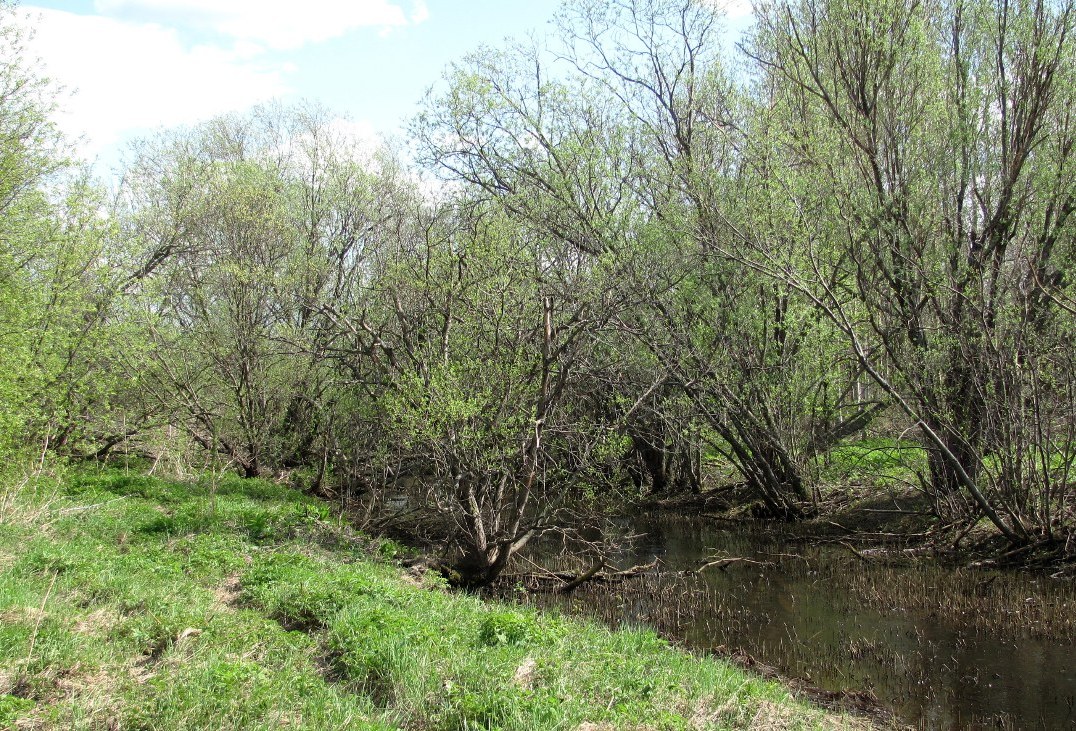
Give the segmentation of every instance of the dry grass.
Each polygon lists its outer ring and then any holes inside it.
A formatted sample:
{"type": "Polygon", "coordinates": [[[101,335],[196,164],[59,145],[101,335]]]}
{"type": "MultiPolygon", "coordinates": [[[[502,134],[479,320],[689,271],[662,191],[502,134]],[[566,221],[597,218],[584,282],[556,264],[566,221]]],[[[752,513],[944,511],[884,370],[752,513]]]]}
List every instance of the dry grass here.
{"type": "Polygon", "coordinates": [[[238,574],[232,574],[223,585],[216,586],[211,589],[214,599],[214,606],[222,610],[230,611],[235,609],[239,602],[241,591],[242,590],[238,574]]]}

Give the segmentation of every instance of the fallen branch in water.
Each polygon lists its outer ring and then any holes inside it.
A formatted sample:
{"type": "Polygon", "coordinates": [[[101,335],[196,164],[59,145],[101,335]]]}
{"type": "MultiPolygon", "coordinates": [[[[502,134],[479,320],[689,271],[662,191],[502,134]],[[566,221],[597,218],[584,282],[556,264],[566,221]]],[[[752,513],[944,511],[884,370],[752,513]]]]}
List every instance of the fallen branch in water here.
{"type": "Polygon", "coordinates": [[[868,556],[855,548],[851,543],[844,541],[840,541],[839,544],[843,546],[853,553],[856,557],[865,562],[870,563],[872,558],[868,556]]]}
{"type": "Polygon", "coordinates": [[[597,577],[604,581],[618,581],[640,575],[653,569],[657,566],[659,559],[657,558],[647,564],[637,565],[628,569],[607,575],[600,575],[597,577]]]}
{"type": "Polygon", "coordinates": [[[582,584],[596,576],[605,565],[605,559],[601,558],[591,568],[554,590],[555,593],[565,594],[569,593],[582,584]]]}
{"type": "Polygon", "coordinates": [[[760,555],[778,558],[785,558],[801,560],[810,568],[811,564],[810,560],[803,555],[791,553],[774,553],[767,552],[763,553],[760,553],[760,555]]]}
{"type": "Polygon", "coordinates": [[[529,580],[538,583],[545,581],[561,581],[563,585],[552,589],[556,593],[569,593],[584,583],[591,581],[607,583],[622,581],[645,573],[656,567],[659,559],[656,558],[648,564],[637,565],[625,570],[613,572],[601,572],[605,564],[604,560],[600,560],[581,574],[575,574],[568,572],[541,571],[521,574],[506,574],[502,576],[502,580],[513,581],[529,580]]]}
{"type": "Polygon", "coordinates": [[[713,520],[722,521],[735,524],[740,524],[748,522],[747,520],[737,517],[731,517],[715,513],[703,513],[699,516],[708,520],[713,520]]]}
{"type": "Polygon", "coordinates": [[[871,548],[860,551],[847,541],[838,541],[837,544],[846,548],[862,561],[868,562],[891,559],[909,559],[932,554],[935,550],[933,546],[926,546],[900,549],[878,548],[871,548]]]}
{"type": "Polygon", "coordinates": [[[743,557],[728,557],[717,559],[706,563],[693,571],[697,574],[700,573],[706,569],[715,567],[720,569],[725,572],[729,566],[738,563],[744,563],[765,566],[773,566],[775,563],[768,561],[761,561],[750,559],[743,557]]]}

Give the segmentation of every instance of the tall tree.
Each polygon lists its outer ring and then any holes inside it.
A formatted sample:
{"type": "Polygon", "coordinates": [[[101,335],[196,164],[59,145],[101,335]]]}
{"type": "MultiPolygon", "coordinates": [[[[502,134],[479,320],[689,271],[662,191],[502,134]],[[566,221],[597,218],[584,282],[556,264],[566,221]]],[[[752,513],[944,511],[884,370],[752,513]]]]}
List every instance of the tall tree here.
{"type": "Polygon", "coordinates": [[[791,198],[800,218],[793,234],[804,265],[792,269],[770,242],[788,237],[782,231],[745,231],[744,239],[764,255],[764,268],[811,298],[843,332],[861,365],[919,427],[930,454],[930,488],[942,505],[958,506],[960,494],[1012,541],[1027,542],[1034,532],[1050,533],[1049,513],[1057,507],[1058,478],[1071,470],[1072,400],[1048,386],[1072,383],[1065,324],[1051,295],[1070,286],[1073,196],[1073,5],[1068,2],[805,1],[762,4],[753,52],[760,69],[761,113],[785,126],[769,126],[762,147],[780,139],[779,157],[757,148],[767,174],[781,181],[769,191],[791,198]]]}
{"type": "Polygon", "coordinates": [[[394,221],[385,211],[381,195],[391,188],[392,164],[386,157],[380,175],[371,171],[380,164],[334,126],[331,116],[319,108],[267,106],[246,114],[219,118],[194,129],[140,144],[127,174],[125,219],[128,234],[140,242],[142,255],[126,286],[139,302],[156,344],[149,360],[134,364],[147,373],[147,394],[181,415],[180,422],[200,445],[224,452],[244,474],[255,475],[317,464],[321,476],[334,450],[331,427],[338,378],[325,362],[331,349],[332,319],[319,308],[326,299],[350,300],[365,275],[366,246],[394,221]]]}
{"type": "Polygon", "coordinates": [[[813,460],[841,439],[867,425],[880,404],[861,401],[853,386],[857,369],[826,367],[842,356],[829,346],[830,324],[810,316],[811,304],[786,286],[777,286],[725,251],[736,246],[738,228],[758,214],[751,199],[744,196],[747,123],[744,93],[726,72],[721,46],[721,15],[712,4],[684,0],[619,0],[566,5],[560,19],[565,45],[562,54],[574,70],[601,91],[617,119],[626,119],[625,147],[632,162],[632,194],[646,213],[634,236],[656,251],[627,266],[652,326],[637,330],[640,342],[653,350],[670,377],[693,400],[712,445],[759,494],[773,515],[798,517],[809,501],[813,460]]]}
{"type": "Polygon", "coordinates": [[[106,406],[122,384],[109,374],[119,326],[110,321],[115,283],[109,265],[116,255],[111,223],[99,215],[106,201],[86,172],[68,160],[65,142],[51,120],[53,92],[49,81],[35,72],[25,59],[25,32],[15,19],[12,3],[0,3],[0,450],[17,450],[33,442],[38,450],[49,447],[76,454],[95,441],[113,438],[117,427],[109,422],[106,406]]]}

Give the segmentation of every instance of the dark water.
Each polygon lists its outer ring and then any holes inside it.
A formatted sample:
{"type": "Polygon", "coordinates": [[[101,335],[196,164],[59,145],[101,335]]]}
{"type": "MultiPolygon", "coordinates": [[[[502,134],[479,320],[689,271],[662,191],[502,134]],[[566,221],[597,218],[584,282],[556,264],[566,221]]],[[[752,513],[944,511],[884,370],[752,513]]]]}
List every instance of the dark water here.
{"type": "MultiPolygon", "coordinates": [[[[942,568],[921,561],[903,567],[860,560],[844,547],[808,547],[780,542],[764,536],[728,533],[702,521],[680,520],[636,521],[624,529],[646,535],[615,558],[620,569],[659,559],[659,566],[640,577],[613,584],[587,583],[569,597],[514,588],[520,602],[553,605],[615,623],[644,623],[695,650],[747,654],[757,661],[828,691],[863,691],[911,725],[929,729],[1076,729],[1076,643],[1071,632],[1076,623],[1076,591],[1070,581],[942,568]],[[688,572],[717,557],[748,559],[694,574],[688,572]]],[[[529,558],[548,567],[581,567],[562,546],[539,546],[529,558]]]]}

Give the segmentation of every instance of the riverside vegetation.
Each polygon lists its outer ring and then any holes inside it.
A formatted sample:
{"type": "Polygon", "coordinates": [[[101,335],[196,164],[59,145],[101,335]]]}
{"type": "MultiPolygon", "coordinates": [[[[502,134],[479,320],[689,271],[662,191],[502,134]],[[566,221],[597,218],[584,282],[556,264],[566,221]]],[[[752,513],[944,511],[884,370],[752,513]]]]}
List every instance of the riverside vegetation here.
{"type": "Polygon", "coordinates": [[[427,538],[445,575],[460,586],[487,586],[537,536],[588,536],[609,516],[676,491],[701,492],[721,477],[758,520],[800,522],[826,512],[835,483],[827,469],[867,438],[901,444],[899,479],[925,502],[943,543],[985,528],[996,552],[1063,567],[1076,550],[1076,284],[1072,275],[1076,238],[1076,10],[1070,1],[803,0],[757,3],[754,29],[735,51],[721,44],[721,11],[702,0],[589,0],[564,4],[547,38],[478,50],[447,68],[410,126],[406,150],[359,145],[317,105],[268,105],[134,143],[110,189],[70,161],[50,119],[50,86],[26,64],[9,4],[0,4],[0,173],[0,448],[11,455],[48,454],[81,462],[134,453],[181,470],[229,468],[249,477],[280,476],[376,515],[390,493],[411,492],[411,532],[427,538]]]}
{"type": "MultiPolygon", "coordinates": [[[[750,519],[762,531],[818,527],[863,560],[936,556],[959,565],[1031,567],[1065,583],[1076,573],[1076,10],[1074,0],[759,0],[753,28],[735,49],[723,43],[720,4],[704,0],[582,0],[564,3],[544,37],[477,49],[444,70],[399,144],[363,145],[318,104],[269,104],[133,142],[111,185],[75,161],[53,121],[54,90],[25,56],[12,2],[0,0],[0,448],[6,512],[26,498],[34,469],[141,461],[155,474],[239,489],[228,475],[283,483],[330,503],[358,529],[423,545],[426,567],[457,589],[494,586],[535,541],[575,546],[561,591],[602,575],[616,551],[618,517],[679,504],[717,523],[750,519]]],[[[372,667],[366,695],[438,724],[419,696],[481,706],[482,693],[451,677],[440,690],[380,677],[372,667]]],[[[313,607],[303,622],[325,641],[286,649],[296,634],[265,640],[273,658],[320,658],[347,679],[345,633],[313,607]]],[[[340,582],[365,580],[314,555],[265,569],[267,586],[315,585],[332,606],[340,582]]],[[[122,511],[145,503],[124,495],[116,504],[42,518],[50,529],[115,515],[117,562],[134,550],[140,518],[122,511]]],[[[213,492],[208,513],[161,506],[161,532],[201,540],[188,518],[218,536],[216,514],[238,496],[213,492]]],[[[30,603],[62,601],[79,571],[45,566],[23,590],[30,603]]],[[[131,622],[134,634],[208,595],[175,574],[176,559],[160,553],[161,571],[194,597],[131,622]]],[[[160,634],[148,654],[195,647],[208,630],[193,623],[160,634]]],[[[286,602],[245,573],[248,609],[290,616],[286,602]]],[[[49,613],[32,613],[24,666],[40,661],[49,613]]],[[[545,713],[518,686],[506,692],[507,713],[545,713]]],[[[304,693],[334,714],[341,685],[304,693]]],[[[88,554],[86,576],[126,577],[88,554]]],[[[249,687],[245,659],[219,681],[249,687]]],[[[1004,611],[1011,599],[971,602],[977,612],[1004,611]]],[[[22,713],[28,697],[21,685],[4,703],[22,713]]],[[[29,572],[21,552],[4,571],[29,572]]],[[[157,700],[188,685],[162,685],[157,700]]]]}
{"type": "Polygon", "coordinates": [[[319,501],[267,481],[227,478],[219,483],[182,483],[111,470],[39,475],[3,495],[0,551],[0,726],[22,729],[342,729],[542,729],[867,728],[867,723],[835,717],[792,699],[786,689],[717,660],[693,656],[666,643],[647,629],[612,631],[548,612],[540,614],[449,592],[430,573],[418,580],[386,561],[398,548],[354,532],[319,501]]]}

